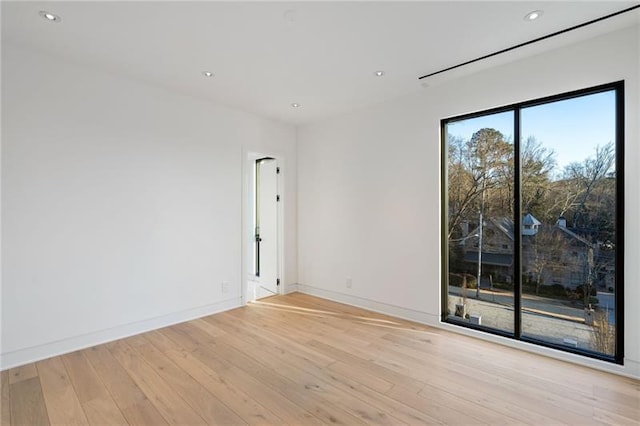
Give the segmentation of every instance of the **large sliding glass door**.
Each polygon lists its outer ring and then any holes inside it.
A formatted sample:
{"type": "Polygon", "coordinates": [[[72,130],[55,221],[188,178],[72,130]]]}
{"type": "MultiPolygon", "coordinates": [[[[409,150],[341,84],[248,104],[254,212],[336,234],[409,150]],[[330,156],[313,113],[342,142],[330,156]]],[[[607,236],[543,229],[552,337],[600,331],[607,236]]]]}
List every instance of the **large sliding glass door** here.
{"type": "Polygon", "coordinates": [[[623,83],[616,83],[483,112],[442,120],[443,152],[443,320],[598,358],[621,362],[623,354],[622,335],[622,251],[623,83]]]}

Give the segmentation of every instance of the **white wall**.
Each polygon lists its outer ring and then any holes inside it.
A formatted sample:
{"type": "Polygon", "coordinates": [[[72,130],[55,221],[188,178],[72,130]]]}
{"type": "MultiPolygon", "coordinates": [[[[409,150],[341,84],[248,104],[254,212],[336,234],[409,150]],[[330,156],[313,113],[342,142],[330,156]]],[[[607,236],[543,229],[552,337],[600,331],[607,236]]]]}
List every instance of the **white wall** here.
{"type": "Polygon", "coordinates": [[[8,367],[239,305],[241,301],[241,241],[242,163],[243,151],[277,152],[291,166],[284,177],[291,194],[285,201],[289,221],[285,227],[287,283],[296,283],[296,166],[295,128],[111,75],[3,44],[2,60],[2,369],[8,367]],[[221,281],[230,282],[229,293],[221,292],[221,281]]]}
{"type": "MultiPolygon", "coordinates": [[[[430,87],[418,94],[391,101],[324,122],[305,126],[298,130],[298,183],[299,197],[298,218],[300,290],[307,292],[445,327],[439,323],[440,291],[440,155],[439,126],[442,118],[621,80],[626,80],[626,238],[625,250],[626,300],[626,359],[623,367],[482,334],[485,338],[640,378],[640,311],[636,306],[640,300],[640,287],[634,278],[640,276],[640,230],[636,218],[640,217],[640,172],[636,164],[640,158],[638,131],[639,56],[638,27],[606,35],[430,87]],[[347,276],[352,278],[352,288],[345,287],[347,276]]],[[[480,333],[455,328],[460,332],[476,335],[480,333]]]]}

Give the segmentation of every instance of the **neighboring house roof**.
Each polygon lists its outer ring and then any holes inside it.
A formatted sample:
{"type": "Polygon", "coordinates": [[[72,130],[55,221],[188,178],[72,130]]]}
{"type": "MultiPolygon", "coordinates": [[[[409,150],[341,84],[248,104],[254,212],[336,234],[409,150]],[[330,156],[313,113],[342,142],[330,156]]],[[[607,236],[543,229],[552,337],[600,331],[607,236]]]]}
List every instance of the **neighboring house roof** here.
{"type": "MultiPolygon", "coordinates": [[[[510,254],[494,253],[484,252],[483,250],[481,260],[482,264],[500,266],[504,266],[508,267],[512,265],[513,260],[513,256],[510,254]]],[[[478,263],[478,250],[474,251],[467,251],[464,255],[464,261],[472,263],[478,263]]]]}
{"type": "Polygon", "coordinates": [[[527,213],[524,217],[522,222],[524,226],[525,225],[541,225],[542,223],[529,213],[527,213]]]}
{"type": "Polygon", "coordinates": [[[496,219],[491,219],[491,222],[510,239],[514,241],[514,224],[512,219],[508,218],[500,218],[496,219]]]}
{"type": "MultiPolygon", "coordinates": [[[[512,219],[507,217],[501,218],[493,218],[489,219],[489,222],[506,235],[509,239],[514,240],[514,224],[512,219]]],[[[583,237],[570,230],[569,228],[555,224],[556,225],[547,225],[550,227],[561,230],[563,232],[568,236],[575,239],[588,246],[592,246],[592,243],[583,237]]],[[[523,225],[533,225],[544,226],[541,222],[529,213],[523,217],[523,225]]],[[[468,235],[479,234],[479,227],[475,227],[468,235]]]]}
{"type": "Polygon", "coordinates": [[[556,225],[555,228],[559,229],[569,236],[590,247],[592,247],[592,243],[587,240],[569,229],[565,227],[556,225]]]}
{"type": "MultiPolygon", "coordinates": [[[[511,267],[513,263],[513,254],[488,252],[483,250],[481,260],[482,264],[506,267],[511,267]]],[[[492,218],[487,221],[485,226],[491,226],[500,231],[512,241],[514,240],[514,224],[512,219],[504,217],[505,218],[492,218]]],[[[547,229],[560,230],[565,237],[573,239],[583,244],[587,247],[594,247],[588,240],[565,227],[557,225],[548,225],[547,229]]],[[[476,246],[476,250],[466,250],[464,254],[464,261],[471,263],[478,263],[478,251],[476,246]]],[[[523,219],[523,225],[540,226],[545,226],[540,222],[533,215],[527,214],[523,219]]],[[[479,228],[477,227],[469,233],[470,236],[479,234],[479,228]]],[[[528,239],[535,238],[535,235],[523,235],[523,242],[528,239]]]]}
{"type": "MultiPolygon", "coordinates": [[[[507,237],[513,241],[514,239],[513,224],[513,220],[506,218],[492,218],[488,221],[495,226],[499,230],[504,233],[507,237]]],[[[479,234],[479,227],[475,227],[469,234],[470,235],[479,234]]]]}

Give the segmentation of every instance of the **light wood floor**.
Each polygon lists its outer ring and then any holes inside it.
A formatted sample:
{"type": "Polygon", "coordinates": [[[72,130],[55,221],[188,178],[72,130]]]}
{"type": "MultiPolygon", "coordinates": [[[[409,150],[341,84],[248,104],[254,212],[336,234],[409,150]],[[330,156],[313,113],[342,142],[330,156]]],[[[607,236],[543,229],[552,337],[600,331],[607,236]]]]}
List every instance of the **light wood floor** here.
{"type": "Polygon", "coordinates": [[[470,425],[478,424],[585,425],[593,424],[634,425],[640,424],[640,382],[627,379],[320,299],[299,293],[269,298],[245,307],[2,372],[2,425],[74,424],[278,424],[304,425],[309,424],[437,424],[470,425]]]}

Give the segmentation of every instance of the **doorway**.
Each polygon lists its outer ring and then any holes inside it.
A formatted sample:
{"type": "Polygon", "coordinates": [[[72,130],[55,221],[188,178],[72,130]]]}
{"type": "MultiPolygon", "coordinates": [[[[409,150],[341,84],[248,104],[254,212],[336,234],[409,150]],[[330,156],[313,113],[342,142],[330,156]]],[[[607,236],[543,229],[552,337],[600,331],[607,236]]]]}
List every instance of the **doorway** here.
{"type": "Polygon", "coordinates": [[[280,190],[280,168],[278,159],[271,156],[251,154],[247,157],[247,167],[251,171],[247,174],[248,182],[247,212],[245,226],[246,244],[245,254],[247,277],[245,298],[246,302],[274,295],[280,294],[281,270],[281,235],[280,190]]]}

